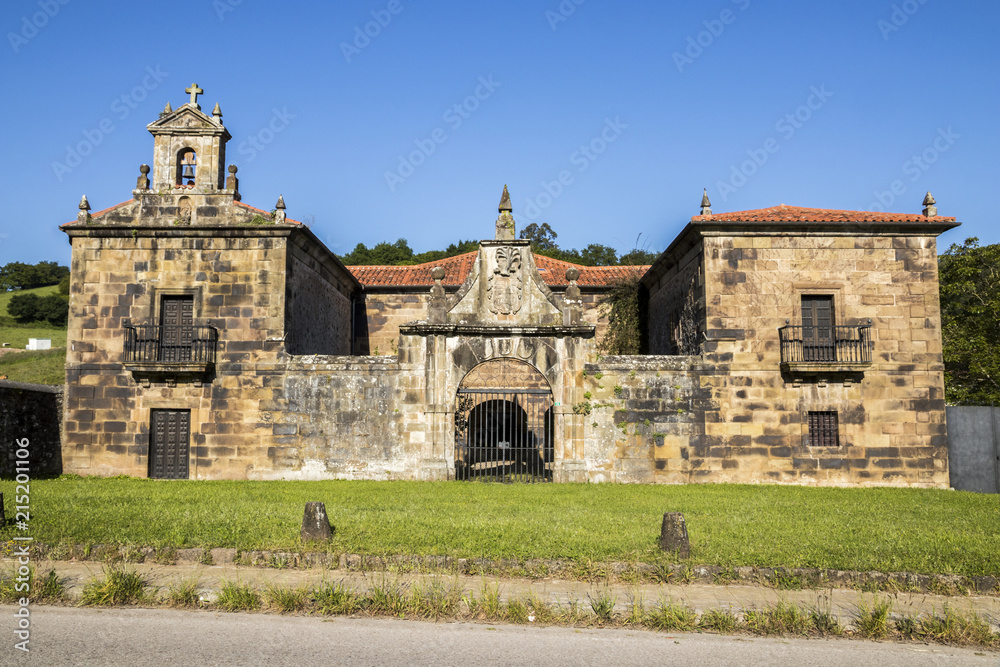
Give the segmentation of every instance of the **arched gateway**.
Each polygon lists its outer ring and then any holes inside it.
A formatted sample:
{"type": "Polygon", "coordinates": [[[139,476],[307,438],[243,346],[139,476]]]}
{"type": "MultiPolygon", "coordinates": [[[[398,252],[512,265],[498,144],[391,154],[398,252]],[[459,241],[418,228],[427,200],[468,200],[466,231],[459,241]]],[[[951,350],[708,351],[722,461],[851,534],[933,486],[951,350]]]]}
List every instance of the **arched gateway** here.
{"type": "Polygon", "coordinates": [[[553,395],[546,378],[530,363],[510,358],[499,358],[481,363],[466,374],[458,389],[455,416],[456,438],[455,468],[456,478],[508,482],[538,482],[551,480],[554,450],[553,395]]]}

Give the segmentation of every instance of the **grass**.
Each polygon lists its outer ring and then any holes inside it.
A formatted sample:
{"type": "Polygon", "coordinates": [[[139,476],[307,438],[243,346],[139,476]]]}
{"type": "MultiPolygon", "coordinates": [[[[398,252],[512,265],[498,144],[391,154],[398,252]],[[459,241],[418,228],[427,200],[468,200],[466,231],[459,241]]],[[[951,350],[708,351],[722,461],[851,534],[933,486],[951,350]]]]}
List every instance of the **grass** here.
{"type": "Polygon", "coordinates": [[[102,606],[116,606],[141,603],[151,599],[151,595],[148,582],[137,572],[115,566],[105,568],[103,577],[93,577],[84,587],[80,602],[85,605],[102,606]]]}
{"type": "Polygon", "coordinates": [[[58,293],[58,285],[53,285],[34,289],[10,291],[0,291],[0,343],[9,343],[11,348],[18,348],[23,350],[27,344],[29,338],[51,338],[53,347],[65,347],[67,343],[67,332],[66,327],[56,327],[44,322],[19,324],[8,314],[7,307],[13,295],[33,293],[42,296],[58,293]]]}
{"type": "Polygon", "coordinates": [[[253,586],[232,581],[223,581],[215,605],[223,611],[251,611],[260,609],[262,602],[261,595],[253,586]]]}
{"type": "MultiPolygon", "coordinates": [[[[636,485],[502,485],[451,483],[334,481],[316,482],[180,481],[68,477],[32,481],[32,526],[36,542],[51,544],[131,544],[160,548],[217,548],[295,550],[305,548],[298,538],[305,501],[324,501],[336,531],[327,548],[333,553],[436,555],[487,559],[571,559],[587,569],[606,561],[664,563],[657,544],[663,511],[683,511],[692,541],[692,562],[722,566],[813,567],[844,570],[959,574],[968,576],[1000,574],[1000,496],[936,490],[811,488],[786,486],[716,485],[658,486],[636,485]]],[[[4,481],[0,486],[11,503],[14,489],[4,481]]],[[[0,539],[13,533],[10,526],[0,530],[0,539]]]]}
{"type": "Polygon", "coordinates": [[[0,357],[0,376],[7,375],[9,380],[20,382],[51,385],[63,385],[65,381],[65,369],[66,351],[64,347],[51,350],[7,353],[0,357]]]}

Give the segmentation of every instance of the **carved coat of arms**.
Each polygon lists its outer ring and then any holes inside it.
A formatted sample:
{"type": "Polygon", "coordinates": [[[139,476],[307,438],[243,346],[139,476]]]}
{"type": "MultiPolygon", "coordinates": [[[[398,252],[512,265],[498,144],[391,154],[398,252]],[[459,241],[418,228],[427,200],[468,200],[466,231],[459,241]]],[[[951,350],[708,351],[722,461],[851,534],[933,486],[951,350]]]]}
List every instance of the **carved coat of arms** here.
{"type": "Polygon", "coordinates": [[[487,298],[490,311],[496,314],[513,314],[519,311],[522,301],[522,279],[520,275],[521,257],[521,252],[519,248],[504,246],[497,249],[495,256],[496,266],[489,278],[487,289],[487,298]]]}

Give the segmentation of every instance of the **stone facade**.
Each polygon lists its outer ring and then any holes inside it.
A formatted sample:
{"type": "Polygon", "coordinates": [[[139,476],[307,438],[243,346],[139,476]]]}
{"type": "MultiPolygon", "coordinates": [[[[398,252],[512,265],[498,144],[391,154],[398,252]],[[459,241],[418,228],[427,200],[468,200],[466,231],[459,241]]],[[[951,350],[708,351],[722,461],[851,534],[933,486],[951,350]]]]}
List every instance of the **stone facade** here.
{"type": "Polygon", "coordinates": [[[505,478],[514,471],[553,481],[677,483],[730,481],[836,485],[948,485],[935,237],[956,224],[953,218],[818,210],[789,207],[713,215],[707,204],[652,267],[581,267],[534,255],[527,241],[518,240],[506,187],[492,235],[477,251],[426,265],[403,267],[345,267],[305,226],[287,217],[282,197],[270,212],[242,204],[235,166],[223,171],[227,133],[218,104],[211,117],[201,112],[193,85],[191,101],[153,122],[154,168],[142,167],[131,200],[92,215],[85,197],[76,222],[64,225],[73,249],[63,451],[64,471],[82,474],[231,479],[454,479],[489,471],[505,478]],[[646,356],[601,357],[598,344],[606,327],[597,305],[612,285],[641,272],[640,295],[648,324],[646,356]]]}

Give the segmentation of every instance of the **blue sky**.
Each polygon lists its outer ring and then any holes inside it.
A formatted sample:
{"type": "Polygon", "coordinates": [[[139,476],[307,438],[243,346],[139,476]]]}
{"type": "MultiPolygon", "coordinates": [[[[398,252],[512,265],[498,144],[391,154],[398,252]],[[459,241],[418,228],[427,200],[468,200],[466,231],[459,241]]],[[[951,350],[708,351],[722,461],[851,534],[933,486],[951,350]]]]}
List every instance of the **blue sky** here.
{"type": "Polygon", "coordinates": [[[213,0],[131,3],[72,0],[7,0],[0,11],[3,105],[2,199],[6,210],[0,229],[0,261],[69,260],[69,245],[57,226],[74,218],[80,196],[86,193],[95,211],[130,198],[140,164],[152,162],[152,138],[145,129],[168,101],[175,107],[188,100],[184,89],[195,81],[206,91],[199,101],[207,112],[219,101],[232,136],[226,161],[238,165],[244,202],[269,209],[283,193],[290,217],[307,221],[334,253],[404,236],[416,251],[441,248],[459,239],[491,237],[502,186],[509,184],[518,225],[548,222],[565,248],[597,244],[662,251],[697,210],[705,187],[717,212],[789,205],[918,213],[926,190],[935,195],[941,213],[965,223],[939,240],[939,250],[974,235],[984,243],[1000,243],[997,215],[1000,97],[1000,2],[912,0],[637,2],[582,0],[489,3],[382,0],[332,3],[213,0]]]}

